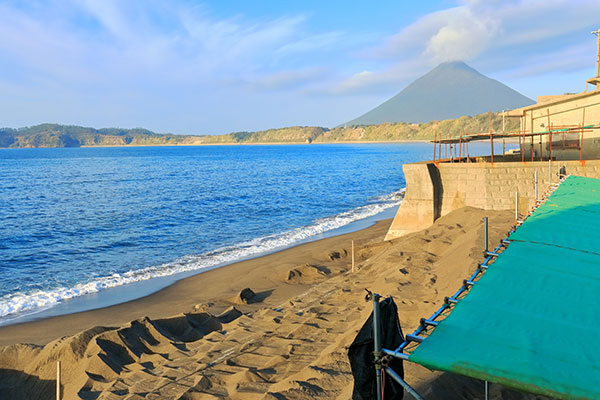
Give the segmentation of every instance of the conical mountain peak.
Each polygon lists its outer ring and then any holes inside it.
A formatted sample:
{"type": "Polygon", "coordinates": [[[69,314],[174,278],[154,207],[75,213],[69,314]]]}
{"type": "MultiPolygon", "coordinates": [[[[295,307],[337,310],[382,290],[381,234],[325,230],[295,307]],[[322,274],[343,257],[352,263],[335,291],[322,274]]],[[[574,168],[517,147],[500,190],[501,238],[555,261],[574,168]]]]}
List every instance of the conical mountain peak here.
{"type": "Polygon", "coordinates": [[[387,122],[399,122],[420,123],[435,120],[455,119],[467,115],[475,115],[483,113],[489,110],[498,111],[517,108],[533,104],[534,101],[496,80],[489,78],[461,61],[451,61],[442,63],[410,84],[398,94],[372,110],[348,123],[356,125],[372,125],[387,122]]]}

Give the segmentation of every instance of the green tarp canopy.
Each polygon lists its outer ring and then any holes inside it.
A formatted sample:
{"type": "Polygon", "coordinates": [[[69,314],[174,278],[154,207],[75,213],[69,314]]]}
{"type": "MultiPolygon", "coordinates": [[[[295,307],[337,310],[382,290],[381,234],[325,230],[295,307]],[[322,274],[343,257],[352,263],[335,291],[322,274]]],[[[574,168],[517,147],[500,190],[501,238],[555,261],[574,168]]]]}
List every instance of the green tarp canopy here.
{"type": "Polygon", "coordinates": [[[558,188],[508,239],[513,241],[473,286],[464,299],[460,300],[453,310],[411,354],[409,360],[432,369],[447,371],[497,383],[525,391],[566,399],[600,399],[600,180],[570,176],[558,188]]]}

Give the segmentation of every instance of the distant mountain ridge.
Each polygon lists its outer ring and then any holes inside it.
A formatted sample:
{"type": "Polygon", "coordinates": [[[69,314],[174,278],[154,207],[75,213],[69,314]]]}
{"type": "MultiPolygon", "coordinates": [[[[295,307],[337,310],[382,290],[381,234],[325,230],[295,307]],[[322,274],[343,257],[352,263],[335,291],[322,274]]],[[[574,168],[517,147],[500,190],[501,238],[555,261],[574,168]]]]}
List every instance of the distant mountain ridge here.
{"type": "MultiPolygon", "coordinates": [[[[98,129],[86,127],[54,124],[44,124],[18,129],[6,128],[0,129],[0,147],[23,148],[127,146],[195,145],[234,144],[304,143],[328,143],[427,140],[433,139],[435,131],[442,136],[463,132],[470,133],[489,130],[488,114],[486,113],[473,117],[462,117],[454,120],[436,121],[424,124],[398,123],[387,123],[378,125],[341,127],[330,129],[321,127],[301,126],[273,129],[256,132],[238,132],[221,135],[185,135],[159,134],[142,128],[128,129],[110,128],[98,129]]],[[[502,116],[495,114],[491,117],[494,130],[500,130],[502,126],[502,116]]],[[[513,130],[517,128],[514,119],[508,119],[506,130],[513,130]]]]}
{"type": "Polygon", "coordinates": [[[112,128],[97,129],[93,128],[69,125],[51,124],[47,123],[18,129],[4,128],[0,129],[0,147],[27,148],[52,147],[112,146],[131,145],[185,144],[193,144],[196,137],[192,136],[165,134],[160,134],[141,128],[128,129],[112,128]]]}
{"type": "Polygon", "coordinates": [[[396,95],[375,108],[346,124],[347,125],[374,125],[386,122],[398,122],[423,123],[438,120],[454,119],[464,116],[474,116],[488,111],[497,112],[527,106],[535,103],[534,101],[496,80],[490,78],[480,73],[463,62],[458,61],[443,63],[410,84],[396,95]]]}

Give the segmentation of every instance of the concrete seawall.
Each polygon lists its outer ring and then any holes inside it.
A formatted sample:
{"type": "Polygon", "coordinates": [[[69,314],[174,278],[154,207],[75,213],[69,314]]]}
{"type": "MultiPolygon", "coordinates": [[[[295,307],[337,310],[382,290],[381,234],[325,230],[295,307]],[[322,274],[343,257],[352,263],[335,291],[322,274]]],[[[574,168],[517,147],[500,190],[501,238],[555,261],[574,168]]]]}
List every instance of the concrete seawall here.
{"type": "MultiPolygon", "coordinates": [[[[524,213],[534,205],[535,197],[534,172],[538,171],[538,192],[540,196],[546,189],[549,183],[549,161],[539,161],[537,162],[508,162],[442,163],[425,162],[403,165],[406,182],[406,192],[405,197],[394,219],[385,239],[390,240],[428,227],[438,218],[464,206],[470,206],[490,210],[515,210],[515,192],[519,192],[519,212],[524,213]]],[[[567,174],[596,178],[600,178],[600,160],[589,160],[587,161],[553,161],[551,165],[551,180],[556,183],[559,165],[565,165],[567,174]]]]}

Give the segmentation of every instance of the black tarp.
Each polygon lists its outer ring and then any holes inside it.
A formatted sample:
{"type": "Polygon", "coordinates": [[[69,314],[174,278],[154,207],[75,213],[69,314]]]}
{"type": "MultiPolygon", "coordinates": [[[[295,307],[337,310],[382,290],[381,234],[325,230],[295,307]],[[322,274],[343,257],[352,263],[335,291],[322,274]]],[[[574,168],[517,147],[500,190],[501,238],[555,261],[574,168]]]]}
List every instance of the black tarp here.
{"type": "MultiPolygon", "coordinates": [[[[373,328],[372,313],[364,324],[348,350],[348,355],[354,380],[354,384],[352,400],[376,400],[376,382],[373,353],[374,349],[373,328]]],[[[381,338],[381,343],[384,348],[395,349],[405,340],[398,317],[397,307],[392,298],[389,297],[380,302],[381,338]]],[[[399,400],[403,398],[404,391],[402,387],[390,377],[384,374],[384,400],[399,400]]],[[[400,377],[404,378],[403,361],[392,356],[388,364],[400,377]]]]}

